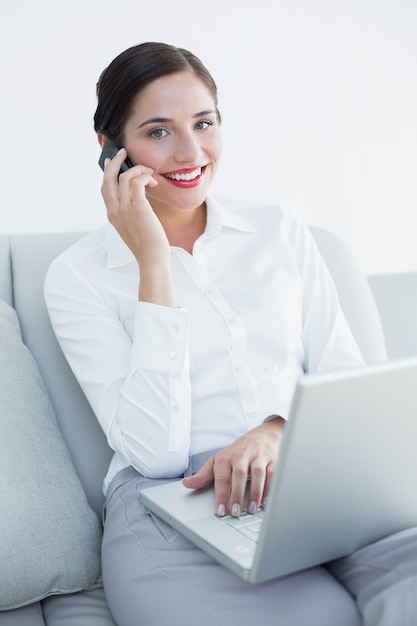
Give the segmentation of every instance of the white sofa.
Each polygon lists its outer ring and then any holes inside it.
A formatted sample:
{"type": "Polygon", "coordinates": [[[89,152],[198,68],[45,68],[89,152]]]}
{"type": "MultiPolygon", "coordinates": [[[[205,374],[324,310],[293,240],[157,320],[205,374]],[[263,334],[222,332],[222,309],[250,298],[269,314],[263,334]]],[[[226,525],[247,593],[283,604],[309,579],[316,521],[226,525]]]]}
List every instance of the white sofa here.
{"type": "MultiPolygon", "coordinates": [[[[52,331],[43,298],[43,278],[51,260],[78,238],[82,233],[43,234],[0,236],[0,299],[10,304],[17,313],[24,342],[34,357],[41,373],[58,421],[89,504],[100,520],[103,502],[101,486],[111,453],[91,409],[66,363],[52,331]]],[[[384,339],[379,313],[367,281],[341,241],[324,230],[312,228],[313,234],[334,277],[345,312],[366,360],[371,363],[386,359],[384,339]]],[[[53,595],[16,609],[0,611],[0,626],[114,626],[101,587],[96,589],[69,594],[53,595]]],[[[400,294],[402,283],[393,276],[372,277],[369,284],[377,291],[377,300],[381,307],[381,318],[390,324],[388,347],[393,356],[405,356],[404,352],[417,353],[417,335],[414,327],[417,316],[417,275],[413,275],[413,293],[400,294]],[[404,325],[400,355],[394,344],[391,328],[395,325],[393,312],[387,313],[384,298],[399,300],[406,296],[415,313],[408,320],[413,329],[413,340],[408,347],[404,325]],[[392,294],[385,294],[385,286],[392,294]]],[[[359,618],[352,623],[351,611],[345,618],[342,606],[337,622],[337,626],[359,626],[359,618]]],[[[0,569],[2,566],[2,558],[0,553],[0,569]]]]}

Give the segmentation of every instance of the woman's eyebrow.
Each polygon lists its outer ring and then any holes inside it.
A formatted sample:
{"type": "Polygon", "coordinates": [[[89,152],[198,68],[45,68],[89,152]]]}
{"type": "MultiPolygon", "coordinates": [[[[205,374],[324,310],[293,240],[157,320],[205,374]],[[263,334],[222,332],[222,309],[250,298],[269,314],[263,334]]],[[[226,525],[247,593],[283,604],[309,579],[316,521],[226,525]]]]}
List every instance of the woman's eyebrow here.
{"type": "Polygon", "coordinates": [[[156,118],[151,118],[145,121],[138,126],[138,128],[142,128],[142,127],[150,124],[161,123],[168,123],[173,121],[172,119],[159,117],[154,117],[156,118]]]}
{"type": "MultiPolygon", "coordinates": [[[[158,123],[156,124],[159,124],[171,123],[175,121],[174,120],[170,118],[156,117],[147,120],[142,123],[137,128],[141,128],[147,125],[158,123]]],[[[212,114],[216,114],[214,110],[204,110],[193,115],[193,118],[197,118],[208,115],[212,114]]]]}
{"type": "Polygon", "coordinates": [[[194,115],[194,118],[202,117],[207,115],[214,114],[215,116],[216,112],[213,110],[204,110],[194,115]]]}

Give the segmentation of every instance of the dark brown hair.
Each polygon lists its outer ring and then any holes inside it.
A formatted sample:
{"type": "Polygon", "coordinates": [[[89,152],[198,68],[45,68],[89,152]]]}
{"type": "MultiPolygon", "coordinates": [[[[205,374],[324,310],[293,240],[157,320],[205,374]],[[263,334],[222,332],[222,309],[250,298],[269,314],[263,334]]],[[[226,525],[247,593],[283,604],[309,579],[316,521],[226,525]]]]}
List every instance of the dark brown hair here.
{"type": "Polygon", "coordinates": [[[200,59],[187,50],[163,43],[149,42],[129,48],[116,57],[102,73],[97,84],[97,92],[98,103],[94,118],[94,128],[97,133],[102,133],[118,146],[123,146],[123,128],[130,114],[133,102],[141,90],[157,78],[183,71],[192,71],[199,77],[209,90],[214,100],[217,115],[220,123],[220,114],[217,107],[217,87],[211,75],[203,64],[200,59]]]}

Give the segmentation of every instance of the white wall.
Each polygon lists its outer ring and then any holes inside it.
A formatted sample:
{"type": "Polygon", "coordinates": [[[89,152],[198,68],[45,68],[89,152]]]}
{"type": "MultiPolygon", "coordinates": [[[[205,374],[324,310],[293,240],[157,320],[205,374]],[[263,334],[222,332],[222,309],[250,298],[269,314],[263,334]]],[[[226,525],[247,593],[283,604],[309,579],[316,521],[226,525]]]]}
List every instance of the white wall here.
{"type": "Polygon", "coordinates": [[[0,7],[1,136],[0,165],[1,188],[0,233],[90,229],[102,225],[105,216],[99,191],[101,175],[97,163],[99,148],[91,125],[95,106],[95,83],[101,71],[115,55],[131,45],[148,40],[164,41],[188,48],[200,56],[218,82],[225,148],[223,160],[213,191],[219,195],[265,199],[297,209],[308,222],[329,228],[342,235],[367,273],[417,270],[416,226],[417,198],[417,0],[210,0],[161,0],[157,2],[100,0],[13,0],[0,7]]]}

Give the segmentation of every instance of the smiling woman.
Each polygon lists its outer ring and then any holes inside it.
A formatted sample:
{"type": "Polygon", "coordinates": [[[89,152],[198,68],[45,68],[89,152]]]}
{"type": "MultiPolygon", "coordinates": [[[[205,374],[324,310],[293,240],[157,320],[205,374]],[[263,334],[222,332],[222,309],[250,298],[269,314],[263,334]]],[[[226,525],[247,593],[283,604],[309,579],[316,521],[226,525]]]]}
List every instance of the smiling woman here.
{"type": "MultiPolygon", "coordinates": [[[[164,44],[147,43],[126,50],[113,61],[100,77],[95,125],[101,147],[111,140],[120,149],[113,158],[105,160],[102,193],[110,224],[82,239],[52,263],[45,284],[46,300],[56,335],[115,453],[105,478],[106,508],[102,550],[103,580],[109,605],[118,626],[173,624],[209,626],[226,623],[248,626],[254,623],[320,626],[360,624],[354,600],[322,566],[258,586],[247,586],[145,509],[138,499],[138,490],[150,484],[182,478],[186,488],[197,489],[214,484],[215,514],[240,517],[248,490],[247,512],[254,516],[266,502],[295,385],[301,375],[362,365],[363,359],[345,319],[334,284],[305,223],[294,212],[261,203],[216,201],[208,194],[222,151],[216,84],[193,53],[164,44]],[[128,155],[132,166],[119,173],[128,155]]],[[[412,606],[402,578],[386,582],[382,568],[370,566],[387,547],[376,544],[350,562],[343,558],[333,570],[350,590],[360,589],[367,598],[359,604],[366,626],[399,623],[386,608],[388,599],[398,607],[412,606]],[[378,620],[383,612],[388,622],[378,620]]],[[[389,571],[401,571],[403,557],[415,575],[417,567],[417,533],[411,532],[404,552],[402,540],[391,539],[389,571]]]]}
{"type": "Polygon", "coordinates": [[[159,43],[150,43],[128,49],[119,55],[101,75],[97,88],[98,104],[94,119],[101,146],[108,140],[127,150],[128,158],[136,167],[120,176],[115,187],[114,172],[127,156],[125,152],[115,158],[104,176],[103,191],[109,219],[119,232],[125,232],[124,239],[140,264],[143,279],[140,290],[140,297],[155,304],[174,304],[175,299],[167,296],[173,292],[170,278],[165,271],[158,271],[168,254],[168,244],[182,247],[191,253],[195,241],[204,231],[206,223],[205,200],[216,171],[222,148],[216,84],[200,60],[188,51],[159,43]],[[146,220],[135,235],[137,221],[127,224],[126,217],[132,213],[119,210],[129,203],[133,191],[142,197],[141,214],[146,220]],[[143,242],[142,236],[150,227],[156,236],[156,215],[164,230],[151,248],[143,242]],[[148,250],[153,252],[150,257],[143,255],[148,250]],[[152,268],[151,272],[145,272],[145,268],[152,268]],[[155,294],[155,283],[159,286],[155,294]]]}
{"type": "MultiPolygon", "coordinates": [[[[123,144],[134,163],[146,165],[153,170],[153,177],[158,185],[148,190],[146,195],[152,206],[153,210],[162,220],[168,206],[172,209],[202,211],[209,187],[214,177],[221,154],[221,138],[215,103],[212,92],[194,71],[189,69],[158,78],[142,89],[136,96],[130,108],[130,114],[124,125],[123,134],[123,144]],[[185,189],[190,193],[180,193],[185,189]]],[[[183,219],[189,220],[191,216],[182,215],[183,219]]],[[[167,232],[169,241],[171,232],[167,232]]]]}

